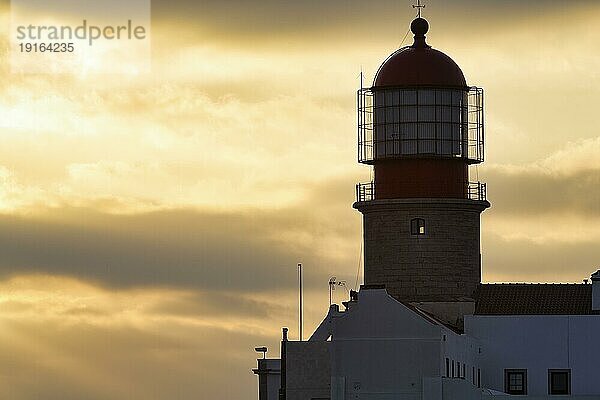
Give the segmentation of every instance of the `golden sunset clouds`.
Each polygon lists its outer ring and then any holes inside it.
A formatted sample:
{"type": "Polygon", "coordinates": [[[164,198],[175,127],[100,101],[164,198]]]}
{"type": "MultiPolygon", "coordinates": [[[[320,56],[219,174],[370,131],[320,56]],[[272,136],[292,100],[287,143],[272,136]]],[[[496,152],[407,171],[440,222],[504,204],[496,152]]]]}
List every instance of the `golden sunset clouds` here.
{"type": "MultiPolygon", "coordinates": [[[[281,326],[290,326],[292,338],[296,336],[295,264],[303,261],[307,288],[305,332],[312,329],[327,310],[327,280],[334,275],[354,287],[360,251],[361,216],[351,208],[356,182],[369,180],[370,171],[356,162],[356,92],[362,67],[369,84],[379,64],[400,45],[413,14],[408,2],[199,2],[153,1],[152,74],[105,75],[81,74],[46,75],[10,74],[5,50],[0,65],[0,247],[0,382],[15,399],[151,399],[196,398],[255,399],[254,346],[269,345],[269,355],[276,356],[281,326]]],[[[488,183],[491,207],[482,218],[483,274],[487,281],[581,281],[598,268],[600,235],[600,113],[599,7],[597,2],[515,1],[431,2],[424,11],[431,24],[428,43],[454,57],[470,83],[486,89],[486,163],[470,174],[488,183]]],[[[5,49],[8,42],[8,8],[3,7],[0,41],[5,49]]],[[[337,303],[348,296],[339,290],[337,303]]]]}

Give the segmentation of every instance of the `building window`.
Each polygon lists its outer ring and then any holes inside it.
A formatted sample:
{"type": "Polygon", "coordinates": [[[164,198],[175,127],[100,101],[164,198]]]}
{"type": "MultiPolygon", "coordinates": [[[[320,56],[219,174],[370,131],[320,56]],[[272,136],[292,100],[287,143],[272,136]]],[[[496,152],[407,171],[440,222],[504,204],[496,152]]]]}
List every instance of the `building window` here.
{"type": "Polygon", "coordinates": [[[411,220],[411,234],[414,235],[425,235],[425,220],[421,218],[415,218],[411,220]]]}
{"type": "Polygon", "coordinates": [[[527,395],[527,370],[523,369],[505,369],[505,391],[507,394],[518,395],[527,395]]]}
{"type": "Polygon", "coordinates": [[[571,394],[571,371],[568,369],[557,369],[548,371],[549,381],[549,394],[554,395],[567,395],[571,394]]]}
{"type": "Polygon", "coordinates": [[[477,369],[477,387],[480,388],[481,388],[481,370],[479,369],[477,369]]]}
{"type": "Polygon", "coordinates": [[[446,365],[446,377],[450,377],[450,362],[449,358],[447,358],[445,359],[446,365]]]}

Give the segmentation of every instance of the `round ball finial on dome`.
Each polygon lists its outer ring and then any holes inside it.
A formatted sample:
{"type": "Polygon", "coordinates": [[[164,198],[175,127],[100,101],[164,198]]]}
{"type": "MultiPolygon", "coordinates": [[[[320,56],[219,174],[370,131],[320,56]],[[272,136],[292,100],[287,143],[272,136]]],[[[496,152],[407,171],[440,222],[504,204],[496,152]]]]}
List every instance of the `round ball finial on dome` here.
{"type": "Polygon", "coordinates": [[[429,28],[429,23],[423,18],[419,17],[415,19],[414,19],[411,24],[411,30],[415,36],[423,36],[428,32],[429,28]]]}
{"type": "Polygon", "coordinates": [[[429,23],[424,18],[418,17],[412,21],[410,28],[414,35],[414,44],[410,47],[416,48],[420,48],[429,47],[425,40],[425,35],[429,29],[429,23]]]}

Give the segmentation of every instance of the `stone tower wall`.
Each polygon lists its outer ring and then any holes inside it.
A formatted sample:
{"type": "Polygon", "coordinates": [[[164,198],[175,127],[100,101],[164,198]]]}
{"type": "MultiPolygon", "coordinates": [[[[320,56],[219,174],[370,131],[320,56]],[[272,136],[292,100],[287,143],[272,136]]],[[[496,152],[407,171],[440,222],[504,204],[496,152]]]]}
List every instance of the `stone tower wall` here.
{"type": "Polygon", "coordinates": [[[472,297],[481,280],[480,229],[480,213],[490,205],[487,201],[480,201],[456,199],[393,199],[355,203],[354,207],[363,213],[364,245],[364,282],[368,285],[385,285],[388,293],[402,301],[415,302],[440,301],[454,301],[472,297]],[[411,221],[415,218],[422,218],[425,222],[425,235],[411,235],[411,221]]]}

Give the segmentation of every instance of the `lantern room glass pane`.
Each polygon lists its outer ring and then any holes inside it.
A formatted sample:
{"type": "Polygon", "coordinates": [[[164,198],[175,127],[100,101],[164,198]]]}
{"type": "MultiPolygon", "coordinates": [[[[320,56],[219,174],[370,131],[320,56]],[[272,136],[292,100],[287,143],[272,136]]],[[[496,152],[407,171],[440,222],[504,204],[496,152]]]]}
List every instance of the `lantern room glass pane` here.
{"type": "Polygon", "coordinates": [[[436,90],[432,89],[427,89],[425,90],[419,90],[418,93],[418,103],[421,105],[435,105],[436,103],[436,90]]]}
{"type": "Polygon", "coordinates": [[[464,90],[437,88],[418,89],[402,88],[374,88],[362,89],[358,91],[359,162],[372,163],[377,159],[410,156],[422,154],[464,158],[470,163],[477,163],[484,160],[483,89],[472,87],[464,90]],[[423,125],[430,123],[434,125],[423,125]]]}
{"type": "Polygon", "coordinates": [[[420,106],[418,109],[418,120],[420,121],[431,122],[436,121],[436,107],[434,106],[420,106]]]}
{"type": "Polygon", "coordinates": [[[438,90],[436,91],[436,95],[437,101],[436,99],[436,104],[450,104],[451,102],[452,96],[450,91],[446,90],[438,90]]]}
{"type": "Polygon", "coordinates": [[[405,105],[416,105],[417,103],[417,94],[416,90],[400,90],[402,100],[400,104],[405,105]]]}
{"type": "Polygon", "coordinates": [[[463,145],[468,139],[468,113],[467,92],[459,89],[380,89],[374,92],[374,119],[373,123],[374,131],[374,158],[395,156],[424,154],[463,157],[463,145]]]}
{"type": "Polygon", "coordinates": [[[417,119],[417,106],[404,106],[399,108],[401,119],[401,121],[416,121],[417,119]]]}

